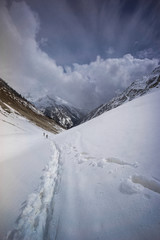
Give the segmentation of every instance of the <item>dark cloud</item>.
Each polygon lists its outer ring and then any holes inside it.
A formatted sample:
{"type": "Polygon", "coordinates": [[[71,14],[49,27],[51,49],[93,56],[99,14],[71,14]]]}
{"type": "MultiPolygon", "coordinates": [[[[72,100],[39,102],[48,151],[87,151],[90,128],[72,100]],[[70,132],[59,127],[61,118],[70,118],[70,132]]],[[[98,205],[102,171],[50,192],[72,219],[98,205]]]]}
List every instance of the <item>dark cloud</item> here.
{"type": "MultiPolygon", "coordinates": [[[[57,95],[67,100],[78,107],[92,109],[103,103],[113,97],[118,90],[122,91],[133,81],[142,77],[150,72],[158,63],[158,59],[149,59],[155,52],[154,45],[150,48],[138,49],[139,39],[134,43],[137,49],[136,56],[133,54],[124,54],[122,50],[133,35],[131,30],[137,26],[139,17],[142,10],[142,3],[137,2],[133,10],[126,6],[124,1],[99,1],[101,4],[93,0],[91,5],[91,1],[79,1],[78,5],[70,1],[53,1],[53,4],[49,1],[33,1],[32,5],[35,4],[37,8],[27,4],[23,1],[18,2],[8,3],[8,9],[1,0],[0,7],[0,77],[4,78],[15,88],[22,93],[30,92],[35,97],[37,97],[49,94],[57,95]],[[128,32],[124,34],[124,29],[119,27],[118,22],[120,21],[122,8],[128,8],[123,10],[127,14],[121,19],[122,26],[125,26],[128,32]],[[128,11],[133,11],[132,21],[127,21],[130,15],[128,11]],[[121,54],[117,51],[115,43],[120,46],[121,54]],[[56,63],[56,61],[65,63],[64,67],[56,63]],[[102,44],[105,37],[109,44],[102,44]],[[112,29],[117,31],[118,35],[114,36],[112,29]],[[53,53],[47,54],[48,50],[53,48],[53,53]],[[83,64],[73,62],[80,62],[84,60],[83,64]],[[72,63],[67,66],[66,62],[72,63]],[[46,9],[43,3],[46,2],[46,9]],[[104,56],[101,54],[104,49],[104,56]],[[107,10],[108,15],[104,14],[107,10]],[[132,35],[128,37],[127,33],[132,35]],[[48,19],[46,23],[45,17],[48,19]],[[51,31],[52,27],[54,31],[51,31]]],[[[155,31],[148,29],[150,33],[155,31]]]]}
{"type": "Polygon", "coordinates": [[[70,64],[74,62],[81,63],[88,63],[93,60],[99,55],[104,58],[109,57],[108,50],[110,48],[114,49],[114,53],[111,57],[121,57],[125,54],[130,53],[134,56],[138,56],[138,53],[147,49],[152,48],[155,55],[151,55],[150,57],[160,57],[159,51],[157,54],[155,50],[159,47],[160,37],[160,19],[159,15],[160,9],[160,0],[105,0],[59,0],[26,0],[26,3],[30,6],[32,10],[38,13],[41,23],[41,27],[37,37],[41,43],[41,39],[48,39],[47,44],[40,46],[45,51],[61,65],[70,64]]]}

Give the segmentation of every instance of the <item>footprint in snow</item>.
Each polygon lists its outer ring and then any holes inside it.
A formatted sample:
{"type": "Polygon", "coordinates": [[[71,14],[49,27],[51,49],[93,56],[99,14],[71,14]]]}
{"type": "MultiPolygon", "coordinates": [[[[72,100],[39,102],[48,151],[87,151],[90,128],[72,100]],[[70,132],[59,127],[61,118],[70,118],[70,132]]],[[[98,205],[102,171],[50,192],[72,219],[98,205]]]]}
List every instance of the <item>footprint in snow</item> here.
{"type": "Polygon", "coordinates": [[[79,159],[78,162],[78,164],[81,164],[87,161],[84,160],[82,159],[79,159]]]}
{"type": "Polygon", "coordinates": [[[126,165],[136,168],[138,167],[138,163],[137,162],[135,163],[130,163],[123,161],[118,158],[112,157],[108,157],[110,158],[105,158],[106,162],[111,163],[119,164],[120,165],[124,165],[122,166],[126,165]]]}
{"type": "MultiPolygon", "coordinates": [[[[121,165],[124,167],[126,165],[136,168],[138,167],[138,163],[137,162],[135,163],[130,163],[126,162],[114,157],[111,157],[107,158],[103,158],[96,163],[98,167],[104,168],[103,167],[108,163],[112,163],[116,164],[121,165]]],[[[84,158],[88,159],[87,160],[93,159],[97,159],[94,157],[89,156],[84,158]]]]}
{"type": "Polygon", "coordinates": [[[142,186],[138,185],[137,185],[133,183],[131,178],[127,179],[121,182],[119,189],[121,193],[130,195],[134,194],[139,193],[143,190],[142,186]]]}
{"type": "MultiPolygon", "coordinates": [[[[120,192],[127,194],[130,194],[142,192],[144,189],[145,188],[149,189],[150,190],[159,194],[160,194],[160,182],[157,181],[152,178],[150,178],[140,175],[134,175],[129,178],[125,180],[121,183],[119,188],[120,192]]],[[[144,195],[148,198],[150,198],[150,195],[146,194],[144,195]]]]}
{"type": "Polygon", "coordinates": [[[88,155],[88,153],[87,152],[83,152],[80,154],[84,155],[88,155]]]}
{"type": "Polygon", "coordinates": [[[160,182],[157,181],[151,178],[146,177],[141,175],[133,175],[132,178],[132,182],[136,184],[138,184],[144,187],[144,188],[148,188],[150,190],[160,194],[160,182]]]}

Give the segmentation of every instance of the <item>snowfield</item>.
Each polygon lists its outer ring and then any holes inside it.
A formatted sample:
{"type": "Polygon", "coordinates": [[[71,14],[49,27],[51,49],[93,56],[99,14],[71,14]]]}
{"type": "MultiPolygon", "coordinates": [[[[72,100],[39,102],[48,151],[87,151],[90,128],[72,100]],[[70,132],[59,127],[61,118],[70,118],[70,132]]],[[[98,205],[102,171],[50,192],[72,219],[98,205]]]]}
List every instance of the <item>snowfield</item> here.
{"type": "Polygon", "coordinates": [[[42,171],[45,166],[49,161],[51,157],[52,148],[49,141],[43,137],[43,130],[37,127],[24,118],[16,114],[14,110],[7,105],[7,107],[13,112],[10,114],[6,112],[0,107],[0,239],[3,239],[4,234],[14,227],[14,223],[20,212],[21,204],[26,200],[28,195],[32,193],[39,185],[39,179],[42,175],[42,171]]]}
{"type": "MultiPolygon", "coordinates": [[[[18,143],[20,151],[10,161],[12,163],[11,170],[15,171],[15,178],[19,180],[19,176],[26,174],[24,183],[21,180],[21,187],[13,184],[12,195],[13,199],[9,198],[9,203],[5,202],[7,209],[3,209],[3,204],[0,208],[5,218],[6,230],[11,226],[10,221],[16,218],[15,213],[13,218],[12,215],[13,210],[10,206],[14,206],[13,202],[20,204],[16,198],[21,200],[27,196],[23,193],[26,187],[29,183],[30,188],[27,192],[31,192],[32,188],[37,189],[27,197],[19,213],[19,217],[15,225],[8,234],[5,239],[24,240],[76,240],[91,240],[95,239],[112,240],[160,240],[160,150],[159,146],[160,138],[160,131],[159,127],[160,111],[159,105],[160,101],[160,90],[151,93],[127,103],[81,125],[64,132],[58,135],[50,135],[48,140],[42,136],[42,131],[25,121],[25,123],[31,131],[25,130],[25,136],[21,136],[24,141],[18,143]],[[33,166],[30,172],[39,171],[31,181],[27,169],[25,172],[25,166],[21,166],[21,171],[17,170],[22,160],[27,166],[27,161],[33,161],[33,166]],[[41,166],[46,163],[41,179],[36,178],[40,173],[40,167],[35,155],[31,158],[27,158],[27,154],[36,152],[37,147],[39,147],[39,161],[41,166]],[[18,187],[19,194],[14,194],[18,187]],[[44,158],[43,150],[47,156],[44,158]],[[23,143],[28,142],[28,147],[23,143]],[[30,182],[34,182],[33,186],[30,182]]],[[[15,142],[17,139],[16,130],[12,133],[7,124],[7,132],[2,134],[14,134],[5,138],[4,147],[10,151],[9,142],[15,142]]],[[[3,195],[6,194],[7,200],[11,186],[6,183],[9,181],[9,173],[3,181],[3,195]]],[[[10,165],[6,159],[0,163],[8,164],[8,169],[10,165]]],[[[0,212],[0,223],[5,221],[0,212]]]]}

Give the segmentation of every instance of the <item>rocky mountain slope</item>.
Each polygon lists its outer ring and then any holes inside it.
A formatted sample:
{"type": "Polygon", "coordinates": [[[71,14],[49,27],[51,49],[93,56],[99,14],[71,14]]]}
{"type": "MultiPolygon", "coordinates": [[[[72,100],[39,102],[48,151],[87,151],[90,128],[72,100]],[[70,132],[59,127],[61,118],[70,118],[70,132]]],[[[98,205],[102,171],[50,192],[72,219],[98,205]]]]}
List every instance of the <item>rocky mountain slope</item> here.
{"type": "Polygon", "coordinates": [[[50,131],[54,133],[57,133],[62,130],[61,129],[53,120],[47,117],[41,112],[38,110],[29,102],[12,88],[7,84],[4,80],[0,79],[0,105],[3,110],[9,114],[12,113],[13,109],[16,114],[26,118],[30,121],[37,125],[45,130],[50,131]]]}
{"type": "Polygon", "coordinates": [[[67,102],[62,99],[58,97],[54,97],[46,95],[48,96],[41,98],[40,98],[32,103],[41,111],[47,116],[54,120],[58,124],[66,129],[68,129],[79,124],[79,123],[83,117],[84,116],[81,110],[77,109],[73,106],[67,102]]]}
{"type": "Polygon", "coordinates": [[[102,114],[103,113],[119,106],[126,102],[130,101],[137,97],[141,96],[147,93],[155,90],[155,89],[160,87],[160,66],[153,70],[153,71],[149,76],[145,78],[140,81],[138,80],[132,83],[126,90],[116,97],[110,100],[109,102],[102,105],[89,113],[82,121],[82,123],[83,123],[89,120],[102,114]]]}

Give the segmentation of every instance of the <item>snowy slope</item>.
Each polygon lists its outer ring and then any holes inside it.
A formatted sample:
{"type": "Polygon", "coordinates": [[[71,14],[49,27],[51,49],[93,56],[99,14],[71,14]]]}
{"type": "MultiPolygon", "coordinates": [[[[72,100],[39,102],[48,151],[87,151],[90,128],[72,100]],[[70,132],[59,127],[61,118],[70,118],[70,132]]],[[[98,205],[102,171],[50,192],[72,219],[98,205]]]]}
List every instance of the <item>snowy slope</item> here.
{"type": "Polygon", "coordinates": [[[37,101],[33,101],[33,104],[39,109],[47,116],[53,119],[58,124],[66,129],[68,129],[76,125],[81,121],[84,114],[82,114],[81,110],[77,109],[73,106],[67,102],[62,99],[58,97],[49,96],[47,95],[48,96],[35,100],[37,101]]]}
{"type": "Polygon", "coordinates": [[[159,146],[160,138],[159,124],[160,112],[159,104],[160,100],[160,90],[136,99],[110,111],[84,124],[56,136],[52,135],[50,139],[54,147],[54,152],[53,157],[46,169],[40,182],[39,189],[33,194],[29,196],[22,209],[21,214],[13,231],[10,232],[7,239],[24,240],[39,240],[43,239],[47,240],[51,239],[62,240],[100,239],[109,240],[160,240],[160,175],[159,171],[160,167],[160,150],[159,146]]]}
{"type": "Polygon", "coordinates": [[[49,140],[44,137],[43,134],[44,130],[38,127],[23,117],[15,113],[15,110],[6,104],[2,104],[7,111],[0,107],[0,239],[2,240],[4,236],[14,225],[15,220],[19,214],[19,210],[21,207],[22,202],[26,200],[28,195],[32,193],[38,186],[39,180],[42,174],[42,171],[51,158],[52,150],[53,148],[50,144],[49,140]]]}
{"type": "Polygon", "coordinates": [[[149,92],[155,91],[156,89],[160,87],[160,66],[153,70],[153,71],[148,77],[144,77],[142,80],[138,80],[134,82],[124,91],[119,95],[116,97],[112,99],[107,103],[104,104],[92,111],[87,115],[84,117],[82,121],[83,123],[87,121],[104,113],[105,112],[117,107],[123,104],[124,103],[132,100],[149,92]]]}

